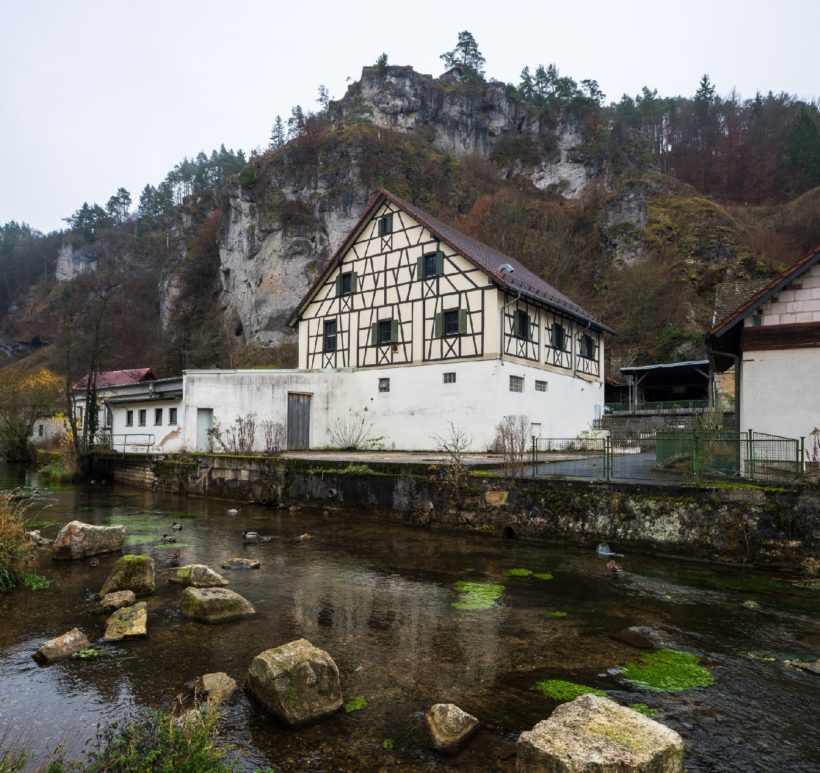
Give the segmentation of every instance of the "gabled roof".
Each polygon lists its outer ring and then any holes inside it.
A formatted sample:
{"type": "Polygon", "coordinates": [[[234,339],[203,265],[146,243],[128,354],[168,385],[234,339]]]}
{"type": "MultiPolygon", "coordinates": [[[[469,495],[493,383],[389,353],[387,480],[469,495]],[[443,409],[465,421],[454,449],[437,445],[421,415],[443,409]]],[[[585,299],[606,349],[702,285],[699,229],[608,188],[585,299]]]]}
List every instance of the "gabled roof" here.
{"type": "Polygon", "coordinates": [[[493,283],[505,290],[553,308],[601,331],[610,333],[614,331],[528,269],[515,259],[467,236],[386,190],[381,188],[371,200],[361,217],[297,307],[287,323],[294,325],[304,309],[356,239],[375,212],[386,200],[406,212],[435,236],[476,266],[486,272],[493,283]],[[498,267],[508,263],[514,270],[501,272],[498,267]]]}
{"type": "Polygon", "coordinates": [[[758,310],[761,306],[800,276],[812,268],[820,259],[820,245],[818,245],[808,255],[794,263],[749,296],[721,319],[718,320],[708,332],[707,336],[716,338],[724,335],[751,314],[758,310]]]}
{"type": "MultiPolygon", "coordinates": [[[[144,382],[157,380],[151,368],[140,368],[138,369],[120,370],[101,372],[96,373],[96,386],[98,389],[124,386],[144,382]]],[[[86,387],[89,377],[88,373],[73,385],[73,389],[82,389],[86,387]]]]}

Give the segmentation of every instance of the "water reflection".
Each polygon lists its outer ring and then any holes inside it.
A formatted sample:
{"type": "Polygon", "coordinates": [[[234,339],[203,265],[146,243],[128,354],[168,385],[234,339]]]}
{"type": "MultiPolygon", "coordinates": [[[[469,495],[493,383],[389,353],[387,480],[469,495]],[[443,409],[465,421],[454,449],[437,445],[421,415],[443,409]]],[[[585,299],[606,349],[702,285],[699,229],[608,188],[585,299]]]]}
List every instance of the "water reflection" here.
{"type": "MultiPolygon", "coordinates": [[[[773,657],[816,658],[820,637],[813,594],[786,586],[754,595],[763,608],[756,613],[739,606],[746,594],[716,589],[714,577],[737,580],[737,572],[709,571],[710,588],[699,587],[691,576],[705,570],[682,563],[626,556],[624,576],[612,576],[592,552],[422,531],[339,513],[303,512],[292,514],[244,506],[238,516],[227,516],[227,504],[98,486],[58,489],[33,503],[31,517],[65,522],[74,518],[99,523],[125,523],[134,542],[128,550],[151,554],[158,562],[158,591],[149,598],[149,638],[105,647],[105,658],[38,668],[30,655],[41,641],[78,625],[93,641],[102,635],[105,624],[90,595],[99,589],[117,557],[102,557],[99,563],[44,561],[41,569],[53,582],[46,592],[20,591],[0,597],[0,683],[12,700],[0,703],[0,728],[25,728],[40,749],[62,741],[70,754],[77,753],[102,724],[142,706],[166,707],[203,672],[224,670],[241,681],[252,658],[262,650],[302,636],[330,652],[340,667],[345,696],[365,695],[368,709],[295,732],[285,730],[243,695],[225,714],[226,739],[242,747],[241,768],[275,765],[284,770],[374,769],[392,764],[410,771],[429,767],[512,770],[516,735],[547,716],[554,705],[530,689],[537,679],[564,678],[599,686],[624,702],[644,701],[660,709],[664,720],[688,739],[690,770],[757,770],[776,762],[779,770],[805,769],[820,739],[803,708],[816,702],[816,677],[749,656],[750,652],[771,653],[773,657]],[[647,694],[628,689],[605,671],[636,657],[638,652],[608,635],[629,625],[653,625],[671,640],[703,654],[717,676],[715,687],[681,695],[647,694]],[[169,548],[180,549],[182,563],[201,562],[218,569],[226,558],[242,556],[259,559],[261,570],[222,572],[258,610],[256,618],[220,626],[206,626],[184,619],[178,611],[179,587],[167,584],[169,548]],[[428,748],[422,726],[422,712],[437,701],[454,701],[483,720],[484,728],[457,759],[437,758],[428,748]],[[468,612],[453,609],[458,579],[501,583],[507,588],[493,609],[468,612]],[[248,528],[278,537],[270,543],[242,545],[242,532],[248,528]],[[554,580],[504,576],[514,566],[554,574],[554,580]],[[183,524],[176,545],[162,545],[161,536],[175,520],[183,524]],[[392,753],[381,748],[385,737],[395,741],[392,753]],[[554,609],[569,613],[561,620],[548,616],[554,609]],[[311,541],[290,541],[308,531],[311,541]]],[[[23,472],[0,468],[1,485],[37,484],[23,472]]]]}

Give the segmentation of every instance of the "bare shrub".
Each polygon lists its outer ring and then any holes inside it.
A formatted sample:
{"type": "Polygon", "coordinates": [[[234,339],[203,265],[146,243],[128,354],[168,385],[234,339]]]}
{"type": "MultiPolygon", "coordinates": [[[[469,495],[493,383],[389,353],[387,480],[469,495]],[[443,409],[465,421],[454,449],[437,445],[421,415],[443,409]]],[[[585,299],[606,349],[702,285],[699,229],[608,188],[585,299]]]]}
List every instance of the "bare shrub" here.
{"type": "Polygon", "coordinates": [[[529,438],[530,418],[524,415],[508,415],[503,418],[496,428],[495,448],[503,457],[504,470],[507,475],[516,476],[523,474],[523,470],[529,438]]]}
{"type": "Polygon", "coordinates": [[[373,424],[363,413],[358,415],[350,408],[346,414],[337,418],[335,424],[330,427],[329,431],[332,447],[337,449],[353,451],[374,449],[380,446],[383,440],[381,436],[372,436],[373,424]]]}
{"type": "Polygon", "coordinates": [[[36,547],[27,535],[23,516],[29,501],[10,492],[0,493],[0,592],[13,588],[24,573],[35,563],[36,547]]]}
{"type": "Polygon", "coordinates": [[[261,423],[264,436],[265,450],[265,454],[273,456],[281,453],[284,449],[286,434],[285,426],[280,422],[275,422],[271,420],[266,420],[261,423]]]}
{"type": "Polygon", "coordinates": [[[444,452],[447,457],[445,464],[437,466],[434,472],[435,476],[444,486],[448,488],[455,503],[460,504],[463,498],[465,485],[469,472],[465,459],[472,442],[472,436],[452,421],[448,425],[448,431],[445,436],[433,435],[439,450],[444,452]]]}
{"type": "Polygon", "coordinates": [[[237,416],[232,424],[224,430],[218,422],[214,422],[208,433],[211,446],[215,451],[218,444],[224,452],[235,454],[247,454],[252,453],[256,429],[256,413],[249,413],[243,416],[237,416]]]}

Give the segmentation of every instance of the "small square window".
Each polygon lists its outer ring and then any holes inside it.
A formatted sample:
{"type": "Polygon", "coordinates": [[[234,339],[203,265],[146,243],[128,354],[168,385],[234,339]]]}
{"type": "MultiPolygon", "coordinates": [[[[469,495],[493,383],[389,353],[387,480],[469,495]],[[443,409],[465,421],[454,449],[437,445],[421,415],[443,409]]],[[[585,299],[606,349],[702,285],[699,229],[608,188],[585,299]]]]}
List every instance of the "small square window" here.
{"type": "Polygon", "coordinates": [[[169,408],[168,425],[177,425],[177,408],[173,407],[169,408]]]}
{"type": "Polygon", "coordinates": [[[523,377],[511,375],[509,378],[509,390],[512,392],[519,392],[519,393],[524,391],[524,379],[523,377]]]}
{"type": "Polygon", "coordinates": [[[324,320],[323,339],[323,351],[326,353],[336,352],[337,348],[337,324],[336,320],[324,320]]]}
{"type": "Polygon", "coordinates": [[[547,382],[543,380],[535,380],[535,391],[543,392],[547,392],[547,382]]]}
{"type": "Polygon", "coordinates": [[[389,213],[378,220],[378,235],[383,237],[393,232],[393,214],[389,213]]]}
{"type": "Polygon", "coordinates": [[[379,392],[390,392],[390,378],[380,378],[378,385],[379,392]]]}
{"type": "Polygon", "coordinates": [[[443,375],[443,383],[447,384],[450,383],[456,383],[456,372],[444,372],[443,375]]]}
{"type": "Polygon", "coordinates": [[[147,420],[147,409],[140,409],[138,412],[138,422],[139,426],[146,426],[147,420]]]}
{"type": "Polygon", "coordinates": [[[161,426],[162,424],[163,412],[163,408],[154,408],[154,426],[161,426]]]}
{"type": "Polygon", "coordinates": [[[132,410],[127,410],[126,413],[126,426],[133,426],[134,415],[134,411],[132,410]]]}

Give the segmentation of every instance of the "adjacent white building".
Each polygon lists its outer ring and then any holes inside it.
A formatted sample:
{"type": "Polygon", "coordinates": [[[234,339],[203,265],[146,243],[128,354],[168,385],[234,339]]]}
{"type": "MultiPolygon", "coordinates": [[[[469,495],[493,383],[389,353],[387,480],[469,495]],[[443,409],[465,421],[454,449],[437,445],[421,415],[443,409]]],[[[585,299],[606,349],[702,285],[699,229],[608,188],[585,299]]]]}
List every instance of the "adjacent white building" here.
{"type": "Polygon", "coordinates": [[[820,246],[784,271],[746,299],[714,325],[707,335],[707,342],[718,370],[725,370],[734,365],[736,369],[736,401],[741,432],[753,431],[794,438],[806,437],[806,451],[810,456],[814,439],[820,436],[820,302],[820,246]]]}
{"type": "Polygon", "coordinates": [[[532,435],[571,438],[590,428],[603,411],[604,334],[612,332],[607,326],[510,257],[464,235],[383,189],[375,197],[290,318],[299,335],[299,368],[294,370],[186,371],[184,382],[182,444],[186,450],[206,450],[253,428],[253,448],[263,450],[274,432],[284,433],[284,446],[290,449],[344,447],[353,434],[363,433],[385,449],[424,450],[435,448],[452,424],[470,434],[473,451],[487,450],[494,442],[496,425],[507,415],[528,416],[532,435]]]}

